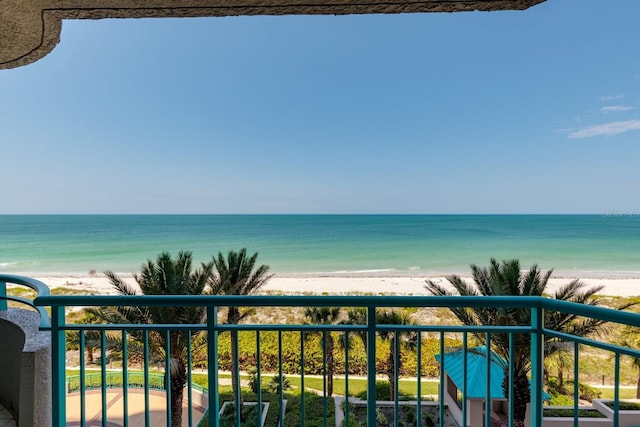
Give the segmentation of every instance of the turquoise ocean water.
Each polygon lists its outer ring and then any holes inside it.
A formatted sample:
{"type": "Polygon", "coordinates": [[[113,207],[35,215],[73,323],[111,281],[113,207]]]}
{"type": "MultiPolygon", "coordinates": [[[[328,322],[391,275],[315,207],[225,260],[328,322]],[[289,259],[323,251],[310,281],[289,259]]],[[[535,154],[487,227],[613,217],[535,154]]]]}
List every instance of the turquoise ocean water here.
{"type": "Polygon", "coordinates": [[[259,262],[269,264],[274,272],[280,274],[353,274],[426,275],[455,272],[466,273],[470,264],[486,265],[491,257],[502,259],[519,258],[524,268],[536,262],[544,269],[554,268],[557,273],[577,273],[608,277],[626,276],[640,277],[640,216],[633,215],[168,215],[0,215],[0,272],[16,274],[39,273],[66,273],[85,274],[92,270],[101,272],[107,269],[122,273],[137,272],[143,262],[163,251],[175,254],[182,249],[192,251],[197,261],[209,261],[214,254],[244,247],[260,253],[259,262]]]}

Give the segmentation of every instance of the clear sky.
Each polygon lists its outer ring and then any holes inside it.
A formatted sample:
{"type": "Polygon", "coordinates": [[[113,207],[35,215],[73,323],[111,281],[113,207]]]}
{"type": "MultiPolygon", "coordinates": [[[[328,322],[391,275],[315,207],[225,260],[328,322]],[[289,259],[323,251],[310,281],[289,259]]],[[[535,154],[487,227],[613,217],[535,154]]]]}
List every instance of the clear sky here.
{"type": "Polygon", "coordinates": [[[0,213],[640,213],[640,0],[550,0],[523,12],[345,16],[309,16],[79,21],[64,21],[60,44],[45,59],[25,67],[0,72],[0,213]]]}

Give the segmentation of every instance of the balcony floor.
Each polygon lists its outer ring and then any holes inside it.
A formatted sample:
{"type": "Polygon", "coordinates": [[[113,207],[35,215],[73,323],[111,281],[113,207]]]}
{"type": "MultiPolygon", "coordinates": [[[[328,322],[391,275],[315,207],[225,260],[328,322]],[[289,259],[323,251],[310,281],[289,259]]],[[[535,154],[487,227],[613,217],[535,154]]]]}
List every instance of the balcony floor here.
{"type": "MultiPolygon", "coordinates": [[[[145,416],[144,393],[142,389],[130,389],[128,393],[128,419],[130,427],[145,426],[145,416]]],[[[108,427],[123,427],[123,396],[122,389],[110,388],[107,392],[107,405],[108,427]]],[[[88,390],[86,394],[86,427],[102,426],[102,402],[100,390],[88,390]]],[[[166,425],[166,416],[165,412],[166,404],[165,394],[159,391],[149,390],[149,409],[150,425],[166,425]]],[[[67,427],[80,426],[80,392],[75,392],[67,395],[67,427]]],[[[193,404],[193,415],[194,425],[200,418],[206,409],[199,405],[193,404]]],[[[188,417],[186,398],[183,404],[183,426],[188,426],[188,417]]],[[[0,423],[0,427],[6,426],[0,423]]]]}
{"type": "Polygon", "coordinates": [[[0,427],[17,427],[17,424],[12,415],[4,406],[0,404],[0,427]]]}

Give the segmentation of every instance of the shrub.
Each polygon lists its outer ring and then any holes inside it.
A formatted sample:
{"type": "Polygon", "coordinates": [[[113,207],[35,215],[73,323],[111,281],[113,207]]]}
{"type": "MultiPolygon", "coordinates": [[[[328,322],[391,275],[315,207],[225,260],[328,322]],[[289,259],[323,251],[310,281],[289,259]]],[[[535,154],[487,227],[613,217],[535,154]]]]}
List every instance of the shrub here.
{"type": "Polygon", "coordinates": [[[376,411],[376,419],[377,425],[386,426],[389,422],[383,411],[379,408],[377,408],[376,411]]]}
{"type": "MultiPolygon", "coordinates": [[[[286,373],[293,374],[300,374],[300,367],[301,334],[297,332],[282,332],[282,352],[283,368],[286,373]]],[[[278,372],[278,331],[261,331],[260,335],[261,351],[261,371],[266,372],[278,372]]],[[[304,337],[304,362],[306,374],[321,375],[323,370],[323,363],[321,343],[321,337],[315,333],[304,337]]],[[[439,351],[440,346],[437,338],[428,337],[422,340],[421,375],[430,378],[437,378],[439,374],[439,366],[434,357],[439,351]]],[[[240,370],[248,370],[257,365],[256,352],[256,334],[253,330],[238,333],[240,370]]],[[[362,342],[352,332],[349,336],[351,346],[348,352],[349,360],[349,373],[355,375],[367,375],[367,363],[366,350],[362,342]]],[[[231,355],[230,334],[222,332],[219,336],[218,358],[219,368],[226,371],[231,369],[231,355]]],[[[401,349],[402,367],[399,376],[417,376],[417,355],[414,350],[401,349]]],[[[337,333],[332,333],[336,343],[336,350],[334,354],[335,372],[344,372],[345,364],[345,351],[340,349],[339,343],[341,335],[337,333]]],[[[381,373],[385,370],[389,348],[389,344],[379,340],[376,361],[376,366],[381,373]]],[[[200,351],[195,351],[193,357],[200,367],[206,364],[206,346],[202,345],[200,351]]],[[[460,346],[460,340],[445,338],[445,347],[451,348],[460,346]]]]}
{"type": "MultiPolygon", "coordinates": [[[[390,394],[390,385],[388,381],[376,381],[376,401],[391,401],[393,400],[390,394]]],[[[408,395],[406,393],[402,393],[398,388],[398,400],[410,400],[414,399],[414,396],[408,395]]],[[[366,389],[356,395],[359,399],[363,400],[367,400],[367,391],[366,389]]]]}
{"type": "Polygon", "coordinates": [[[551,399],[550,404],[553,406],[569,406],[573,405],[573,399],[563,394],[551,393],[551,399]]]}
{"type": "Polygon", "coordinates": [[[583,383],[579,383],[579,395],[580,399],[586,400],[590,402],[600,397],[602,393],[601,391],[595,388],[583,383]]]}
{"type": "Polygon", "coordinates": [[[258,393],[258,372],[257,368],[253,367],[248,371],[249,377],[248,384],[250,388],[253,393],[258,393]]]}
{"type": "Polygon", "coordinates": [[[283,374],[281,378],[277,376],[272,377],[270,381],[266,387],[270,392],[276,394],[280,394],[281,390],[284,391],[291,389],[291,384],[284,374],[283,374]]]}
{"type": "Polygon", "coordinates": [[[429,412],[425,412],[424,425],[426,427],[435,427],[435,420],[433,415],[429,412]]]}
{"type": "MultiPolygon", "coordinates": [[[[619,401],[619,407],[618,405],[619,410],[640,410],[640,403],[637,402],[619,401]]],[[[614,402],[612,401],[608,401],[603,403],[607,406],[612,409],[614,408],[614,402]]]]}
{"type": "MultiPolygon", "coordinates": [[[[544,408],[544,417],[574,417],[574,410],[571,408],[544,408]]],[[[597,410],[591,409],[578,409],[578,417],[583,418],[606,418],[606,416],[597,410]]]]}
{"type": "MultiPolygon", "coordinates": [[[[304,423],[305,427],[324,427],[325,425],[323,418],[326,403],[327,426],[336,425],[335,420],[335,412],[334,401],[332,398],[324,399],[323,397],[311,392],[304,392],[305,404],[305,419],[304,423]]],[[[284,423],[284,427],[298,427],[302,425],[301,418],[301,395],[291,395],[287,394],[285,397],[287,401],[286,411],[284,423]]],[[[357,424],[350,423],[348,427],[362,427],[357,424]]]]}
{"type": "MultiPolygon", "coordinates": [[[[235,409],[235,404],[230,404],[225,407],[225,411],[221,414],[220,419],[220,427],[232,427],[236,426],[235,409]]],[[[244,405],[243,409],[245,420],[241,425],[248,426],[258,425],[258,409],[257,405],[244,405]]]]}
{"type": "MultiPolygon", "coordinates": [[[[390,392],[390,386],[388,382],[384,381],[376,381],[376,400],[381,401],[391,401],[390,392]]],[[[367,390],[365,390],[360,393],[356,396],[362,400],[367,400],[367,390]]]]}
{"type": "MultiPolygon", "coordinates": [[[[563,395],[570,398],[568,405],[573,404],[574,386],[574,381],[567,381],[561,386],[558,385],[555,379],[550,379],[548,383],[548,390],[552,397],[552,404],[563,405],[567,403],[559,397],[563,395]]],[[[600,397],[602,392],[595,388],[583,383],[579,383],[579,398],[590,402],[600,397]]]]}

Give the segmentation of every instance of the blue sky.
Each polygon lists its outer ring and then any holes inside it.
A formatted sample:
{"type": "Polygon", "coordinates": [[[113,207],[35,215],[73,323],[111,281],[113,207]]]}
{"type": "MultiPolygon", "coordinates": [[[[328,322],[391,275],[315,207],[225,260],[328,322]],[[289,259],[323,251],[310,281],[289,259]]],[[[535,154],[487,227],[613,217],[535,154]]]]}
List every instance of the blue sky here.
{"type": "Polygon", "coordinates": [[[0,72],[1,213],[640,213],[640,149],[640,0],[616,0],[614,8],[607,0],[550,0],[523,12],[347,16],[300,16],[138,20],[64,21],[61,42],[47,57],[29,66],[0,72]]]}

